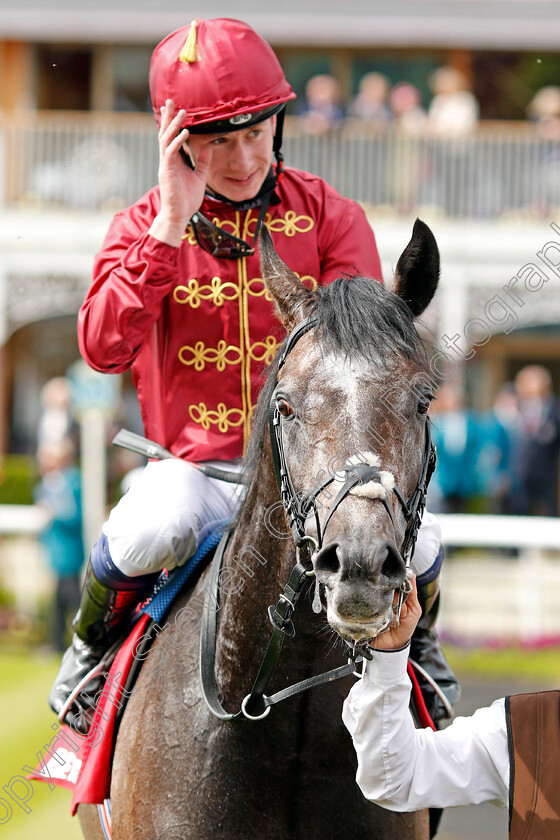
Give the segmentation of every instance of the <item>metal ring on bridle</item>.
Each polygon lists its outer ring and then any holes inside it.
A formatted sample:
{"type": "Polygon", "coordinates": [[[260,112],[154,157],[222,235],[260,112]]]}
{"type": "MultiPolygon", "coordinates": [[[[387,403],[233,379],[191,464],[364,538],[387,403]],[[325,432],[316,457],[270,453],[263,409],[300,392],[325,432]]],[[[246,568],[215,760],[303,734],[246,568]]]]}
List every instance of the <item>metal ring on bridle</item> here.
{"type": "MultiPolygon", "coordinates": [[[[241,706],[241,710],[243,714],[248,720],[255,721],[261,720],[265,718],[270,712],[272,706],[267,706],[264,711],[264,712],[259,715],[252,715],[246,711],[246,706],[251,697],[251,694],[248,694],[242,702],[241,706]]],[[[263,695],[263,700],[265,700],[267,696],[263,695]]]]}

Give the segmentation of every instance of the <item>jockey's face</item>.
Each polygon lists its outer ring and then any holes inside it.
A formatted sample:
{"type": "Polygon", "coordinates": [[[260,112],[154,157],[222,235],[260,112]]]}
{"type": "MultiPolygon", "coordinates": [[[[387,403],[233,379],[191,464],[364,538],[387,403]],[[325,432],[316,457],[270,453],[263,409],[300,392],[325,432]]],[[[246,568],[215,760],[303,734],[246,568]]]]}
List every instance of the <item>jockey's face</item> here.
{"type": "Polygon", "coordinates": [[[215,192],[233,201],[239,202],[251,199],[258,193],[266,177],[271,165],[274,134],[276,126],[276,116],[247,128],[222,134],[205,134],[189,135],[188,148],[195,161],[200,150],[207,145],[212,146],[212,156],[208,172],[207,184],[215,192]]]}

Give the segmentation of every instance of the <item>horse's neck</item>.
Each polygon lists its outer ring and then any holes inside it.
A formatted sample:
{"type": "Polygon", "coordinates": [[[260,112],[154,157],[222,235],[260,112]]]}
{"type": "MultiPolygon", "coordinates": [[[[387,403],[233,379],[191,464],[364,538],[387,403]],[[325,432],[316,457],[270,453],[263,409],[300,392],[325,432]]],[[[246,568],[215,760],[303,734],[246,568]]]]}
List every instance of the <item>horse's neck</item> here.
{"type": "Polygon", "coordinates": [[[238,524],[226,552],[221,580],[220,608],[216,666],[218,685],[229,702],[239,702],[248,692],[257,671],[272,629],[267,615],[268,605],[276,604],[295,562],[295,547],[291,538],[280,539],[272,533],[276,528],[269,523],[271,519],[283,532],[287,529],[282,516],[271,517],[271,507],[278,504],[278,492],[271,466],[265,456],[261,461],[252,483],[238,524]]]}

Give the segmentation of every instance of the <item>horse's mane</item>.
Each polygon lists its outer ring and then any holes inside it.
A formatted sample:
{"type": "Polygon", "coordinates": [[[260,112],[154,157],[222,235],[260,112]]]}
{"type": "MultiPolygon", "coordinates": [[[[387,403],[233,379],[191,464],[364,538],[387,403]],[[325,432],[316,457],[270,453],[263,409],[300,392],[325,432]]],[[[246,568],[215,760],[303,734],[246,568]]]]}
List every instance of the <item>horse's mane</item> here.
{"type": "MultiPolygon", "coordinates": [[[[380,283],[361,276],[340,278],[326,286],[317,288],[315,305],[306,314],[315,316],[318,321],[316,335],[323,349],[341,354],[347,358],[363,358],[380,368],[386,369],[392,357],[405,356],[423,369],[427,363],[424,344],[416,329],[411,311],[403,300],[389,291],[380,283]]],[[[268,430],[268,408],[276,382],[278,365],[284,344],[278,350],[259,397],[253,421],[253,427],[244,463],[244,470],[248,483],[252,480],[259,460],[264,437],[268,430]]]]}

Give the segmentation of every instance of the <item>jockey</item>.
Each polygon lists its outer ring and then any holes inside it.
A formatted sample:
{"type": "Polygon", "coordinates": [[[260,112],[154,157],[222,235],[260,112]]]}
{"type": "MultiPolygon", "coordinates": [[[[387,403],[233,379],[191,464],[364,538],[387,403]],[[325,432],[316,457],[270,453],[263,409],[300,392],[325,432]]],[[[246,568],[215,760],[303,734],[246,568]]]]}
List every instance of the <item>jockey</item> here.
{"type": "MultiPolygon", "coordinates": [[[[159,133],[158,186],[114,218],[94,265],[93,281],[77,320],[80,349],[85,360],[99,372],[120,373],[132,368],[146,435],[171,451],[176,458],[150,463],[111,512],[88,562],[80,607],[73,624],[74,635],[48,700],[58,714],[71,693],[122,631],[124,623],[163,568],[170,570],[190,558],[208,535],[229,520],[239,501],[239,487],[204,474],[194,465],[206,462],[239,472],[264,367],[271,362],[283,334],[266,296],[254,247],[261,224],[266,224],[278,253],[308,285],[327,284],[351,268],[381,281],[381,267],[373,233],[363,210],[314,175],[283,166],[281,147],[285,104],[295,97],[270,46],[246,24],[231,19],[199,20],[170,34],[154,49],[150,69],[150,91],[159,133]]],[[[78,731],[87,732],[93,700],[102,678],[90,680],[65,717],[78,731]]],[[[432,591],[440,548],[435,526],[430,526],[424,562],[432,591]]]]}

